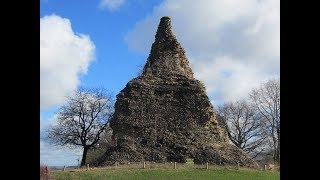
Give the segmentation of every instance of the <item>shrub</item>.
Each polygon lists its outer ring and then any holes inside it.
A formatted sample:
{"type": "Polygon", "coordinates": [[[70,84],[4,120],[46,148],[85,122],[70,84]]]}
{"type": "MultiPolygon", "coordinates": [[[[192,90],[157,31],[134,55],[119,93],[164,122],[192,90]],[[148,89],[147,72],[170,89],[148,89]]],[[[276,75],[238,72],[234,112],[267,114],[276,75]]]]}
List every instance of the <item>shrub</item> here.
{"type": "Polygon", "coordinates": [[[49,180],[50,178],[50,174],[49,171],[50,173],[48,166],[44,165],[40,165],[40,180],[49,180]]]}

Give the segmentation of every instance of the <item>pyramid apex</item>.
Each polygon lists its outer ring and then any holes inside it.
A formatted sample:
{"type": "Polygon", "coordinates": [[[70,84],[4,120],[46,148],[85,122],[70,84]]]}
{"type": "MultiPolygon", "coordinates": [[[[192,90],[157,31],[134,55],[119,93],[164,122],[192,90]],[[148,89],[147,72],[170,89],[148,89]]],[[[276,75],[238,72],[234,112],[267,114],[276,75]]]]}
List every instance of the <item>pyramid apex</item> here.
{"type": "Polygon", "coordinates": [[[163,20],[169,20],[172,19],[168,16],[164,16],[160,19],[163,20]]]}
{"type": "Polygon", "coordinates": [[[148,58],[147,62],[144,68],[143,74],[150,74],[163,76],[174,75],[181,75],[185,76],[189,78],[193,78],[193,73],[190,67],[189,68],[189,63],[185,54],[185,50],[184,50],[174,34],[173,35],[171,23],[171,18],[167,16],[163,16],[160,20],[156,34],[155,38],[155,42],[152,44],[151,51],[148,58]]]}

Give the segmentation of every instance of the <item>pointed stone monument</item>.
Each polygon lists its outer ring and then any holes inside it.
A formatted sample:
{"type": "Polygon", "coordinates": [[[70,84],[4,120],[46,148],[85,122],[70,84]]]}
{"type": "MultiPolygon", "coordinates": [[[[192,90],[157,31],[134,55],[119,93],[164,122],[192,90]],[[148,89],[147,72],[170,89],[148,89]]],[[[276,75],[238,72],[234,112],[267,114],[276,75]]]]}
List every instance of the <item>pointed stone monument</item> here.
{"type": "Polygon", "coordinates": [[[186,158],[192,158],[196,164],[208,163],[213,164],[235,165],[239,164],[247,167],[255,167],[256,163],[241,150],[235,146],[230,144],[227,136],[223,128],[219,127],[216,117],[215,111],[206,93],[204,85],[200,81],[195,79],[184,50],[172,32],[171,27],[171,19],[168,17],[162,17],[155,37],[155,41],[152,45],[151,51],[141,75],[128,82],[126,86],[117,96],[117,100],[115,104],[115,112],[110,124],[113,131],[113,138],[114,142],[113,147],[109,148],[104,155],[97,160],[97,165],[110,165],[116,162],[122,163],[147,161],[160,162],[186,162],[186,158]]]}

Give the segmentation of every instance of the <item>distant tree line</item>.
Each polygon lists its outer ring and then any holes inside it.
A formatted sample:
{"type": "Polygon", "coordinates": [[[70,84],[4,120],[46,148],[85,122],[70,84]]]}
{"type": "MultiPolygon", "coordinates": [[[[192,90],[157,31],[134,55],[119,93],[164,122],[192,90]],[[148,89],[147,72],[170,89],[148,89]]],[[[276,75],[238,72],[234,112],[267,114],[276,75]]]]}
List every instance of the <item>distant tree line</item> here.
{"type": "Polygon", "coordinates": [[[270,79],[259,87],[253,89],[249,94],[249,98],[237,101],[226,103],[219,107],[218,108],[218,120],[220,125],[225,128],[226,131],[231,142],[249,154],[253,158],[268,158],[265,156],[272,155],[273,163],[278,164],[280,163],[280,79],[270,79]]]}

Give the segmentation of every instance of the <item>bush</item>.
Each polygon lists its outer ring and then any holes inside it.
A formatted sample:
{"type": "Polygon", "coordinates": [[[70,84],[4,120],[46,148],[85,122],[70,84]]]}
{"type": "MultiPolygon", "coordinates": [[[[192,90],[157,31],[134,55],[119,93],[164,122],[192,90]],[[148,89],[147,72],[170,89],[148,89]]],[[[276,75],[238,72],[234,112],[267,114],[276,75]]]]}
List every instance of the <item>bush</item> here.
{"type": "Polygon", "coordinates": [[[50,174],[49,171],[50,173],[48,166],[44,165],[40,165],[40,180],[49,180],[50,178],[50,174]]]}

